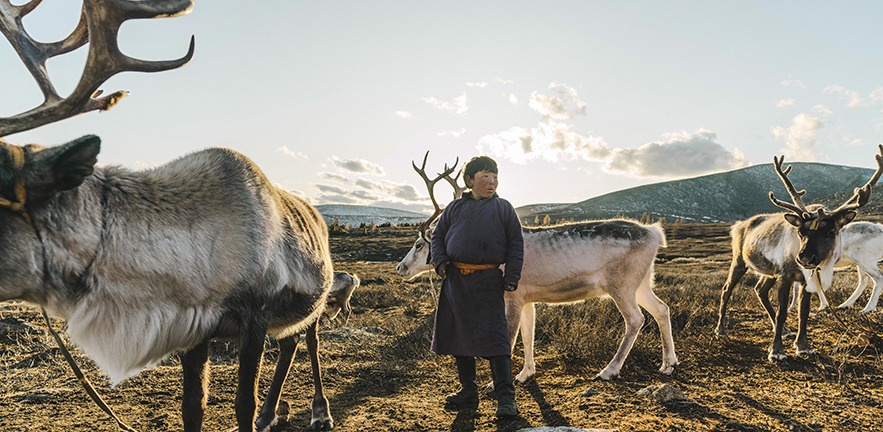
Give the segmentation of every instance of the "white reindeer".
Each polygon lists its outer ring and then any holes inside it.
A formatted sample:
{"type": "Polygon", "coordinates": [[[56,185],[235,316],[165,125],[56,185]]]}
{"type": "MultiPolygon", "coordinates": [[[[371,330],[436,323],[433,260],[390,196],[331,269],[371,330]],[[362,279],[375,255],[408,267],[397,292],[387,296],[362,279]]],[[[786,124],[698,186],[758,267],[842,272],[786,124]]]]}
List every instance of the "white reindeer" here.
{"type": "MultiPolygon", "coordinates": [[[[305,330],[315,389],[311,410],[313,429],[331,429],[333,424],[322,386],[318,353],[317,325],[326,303],[333,278],[327,228],[320,214],[307,202],[273,185],[251,160],[230,149],[209,149],[191,154],[149,171],[132,171],[117,167],[95,167],[101,143],[97,136],[86,136],[57,147],[11,145],[0,138],[0,301],[25,300],[65,319],[71,339],[116,383],[162,361],[172,353],[182,352],[183,386],[182,414],[184,431],[200,431],[208,395],[209,343],[216,338],[238,338],[240,349],[235,411],[238,431],[268,430],[281,420],[276,410],[301,330],[305,330]],[[256,421],[256,390],[266,335],[277,337],[281,349],[273,382],[256,421]]],[[[114,74],[125,70],[158,71],[181,66],[193,55],[193,40],[185,58],[166,62],[145,62],[121,54],[115,37],[121,24],[128,19],[174,16],[190,11],[192,1],[126,1],[84,0],[81,22],[70,36],[56,43],[35,42],[22,27],[22,18],[41,3],[35,0],[17,6],[3,0],[0,4],[0,27],[35,78],[46,99],[39,107],[0,121],[0,135],[15,133],[96,109],[109,109],[125,92],[98,98],[97,86],[114,74]],[[44,66],[47,59],[89,43],[85,72],[69,98],[61,98],[55,91],[44,66]]]]}
{"type": "MultiPolygon", "coordinates": [[[[678,363],[673,340],[669,307],[653,293],[653,267],[658,248],[666,245],[665,233],[659,224],[643,225],[626,218],[565,224],[548,227],[524,229],[524,264],[518,290],[505,293],[506,311],[509,333],[513,350],[520,329],[524,346],[524,367],[516,376],[517,382],[524,382],[536,373],[534,357],[535,303],[573,303],[596,297],[607,296],[613,300],[625,321],[625,334],[614,357],[597,375],[598,379],[609,380],[618,376],[644,322],[641,306],[651,313],[658,325],[662,342],[662,362],[659,372],[670,375],[678,363]]],[[[450,176],[456,166],[449,168],[432,181],[424,173],[428,151],[421,168],[413,167],[425,181],[437,212],[420,227],[418,238],[412,248],[397,266],[397,272],[404,278],[409,280],[432,269],[429,259],[429,246],[434,222],[441,211],[434,198],[433,187],[438,180],[445,177],[454,187],[457,195],[463,191],[450,176]]]]}
{"type": "Polygon", "coordinates": [[[832,284],[834,265],[842,260],[842,246],[841,229],[857,216],[856,210],[869,201],[871,189],[883,172],[883,144],[876,158],[878,169],[862,188],[856,188],[851,198],[832,212],[819,205],[807,206],[801,200],[806,191],[797,191],[787,176],[793,167],[782,168],[783,158],[774,157],[774,168],[794,203],[779,201],[770,191],[769,198],[776,205],[791,211],[791,213],[762,214],[734,224],[731,230],[733,256],[728,277],[722,290],[716,334],[721,337],[726,336],[727,318],[727,307],[733,288],[749,269],[761,277],[754,288],[772,323],[774,332],[768,355],[770,361],[787,359],[781,339],[787,331],[784,326],[788,310],[788,298],[793,286],[798,281],[806,286],[800,293],[798,332],[794,344],[798,355],[813,353],[807,337],[810,298],[806,293],[821,292],[832,284]],[[779,278],[778,297],[778,311],[774,310],[769,299],[769,291],[779,278]]]}
{"type": "MultiPolygon", "coordinates": [[[[865,287],[870,284],[872,288],[868,302],[861,312],[866,313],[875,311],[883,286],[883,274],[878,267],[878,263],[883,257],[883,224],[864,221],[850,223],[840,230],[842,249],[842,255],[839,261],[835,264],[835,268],[855,267],[858,275],[858,282],[856,288],[847,300],[840,304],[837,308],[847,308],[852,307],[864,291],[865,287]]],[[[797,297],[801,284],[795,283],[793,287],[794,293],[788,310],[795,310],[797,305],[797,297]]],[[[820,303],[818,310],[821,311],[827,308],[829,304],[823,290],[818,292],[820,303]]]]}

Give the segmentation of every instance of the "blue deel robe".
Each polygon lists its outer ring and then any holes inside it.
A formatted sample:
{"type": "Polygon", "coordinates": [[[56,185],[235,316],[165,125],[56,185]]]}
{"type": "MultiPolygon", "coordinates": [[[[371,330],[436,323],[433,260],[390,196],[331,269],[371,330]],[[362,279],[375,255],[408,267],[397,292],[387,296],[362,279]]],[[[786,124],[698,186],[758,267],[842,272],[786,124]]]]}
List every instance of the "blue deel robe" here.
{"type": "Polygon", "coordinates": [[[505,264],[505,273],[498,268],[478,271],[465,276],[452,266],[446,267],[446,277],[443,281],[436,312],[431,350],[437,354],[478,357],[510,356],[511,348],[505,312],[503,283],[519,283],[524,255],[524,243],[521,224],[512,205],[496,195],[487,199],[475,199],[468,191],[463,197],[450,203],[444,210],[433,233],[430,247],[432,263],[436,269],[440,264],[454,262],[473,264],[505,264]]]}

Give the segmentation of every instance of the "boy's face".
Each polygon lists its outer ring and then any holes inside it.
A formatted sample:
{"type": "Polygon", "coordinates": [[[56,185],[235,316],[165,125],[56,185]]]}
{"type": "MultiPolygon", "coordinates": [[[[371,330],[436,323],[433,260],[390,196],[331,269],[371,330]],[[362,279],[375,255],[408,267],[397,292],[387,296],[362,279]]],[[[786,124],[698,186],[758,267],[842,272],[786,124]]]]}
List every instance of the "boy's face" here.
{"type": "Polygon", "coordinates": [[[495,194],[498,183],[498,175],[489,171],[480,171],[476,173],[474,179],[467,176],[465,178],[467,186],[471,188],[471,192],[474,198],[479,199],[485,199],[490,198],[495,194]]]}

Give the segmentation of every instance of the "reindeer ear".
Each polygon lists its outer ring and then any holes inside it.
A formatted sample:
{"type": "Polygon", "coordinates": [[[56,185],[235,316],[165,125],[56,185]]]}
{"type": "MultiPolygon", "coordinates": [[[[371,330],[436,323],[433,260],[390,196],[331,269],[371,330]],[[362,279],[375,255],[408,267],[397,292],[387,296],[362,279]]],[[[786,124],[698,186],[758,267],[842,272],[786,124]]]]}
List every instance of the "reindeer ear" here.
{"type": "Polygon", "coordinates": [[[100,138],[93,135],[88,135],[65,144],[40,151],[34,154],[32,164],[29,168],[26,182],[29,194],[29,201],[44,201],[56,193],[78,187],[85,179],[93,173],[100,147],[100,138]]]}
{"type": "Polygon", "coordinates": [[[785,213],[784,216],[785,220],[792,225],[799,228],[802,224],[803,223],[803,219],[799,216],[795,214],[791,213],[785,213]]]}
{"type": "Polygon", "coordinates": [[[836,215],[834,222],[839,229],[853,221],[857,216],[857,212],[853,210],[849,210],[836,215]]]}

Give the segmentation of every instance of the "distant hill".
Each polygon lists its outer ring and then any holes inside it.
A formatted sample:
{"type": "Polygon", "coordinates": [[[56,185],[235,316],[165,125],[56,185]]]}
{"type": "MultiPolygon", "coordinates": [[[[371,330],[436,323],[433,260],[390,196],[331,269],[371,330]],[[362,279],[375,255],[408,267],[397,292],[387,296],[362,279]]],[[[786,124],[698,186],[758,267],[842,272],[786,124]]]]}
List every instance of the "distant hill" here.
{"type": "Polygon", "coordinates": [[[380,225],[388,223],[393,225],[412,224],[424,222],[428,218],[429,214],[387,208],[367,206],[349,205],[317,205],[316,207],[322,215],[325,222],[330,226],[336,219],[341,226],[348,226],[357,227],[363,224],[369,224],[373,221],[375,224],[380,225]]]}
{"type": "MultiPolygon", "coordinates": [[[[543,219],[547,213],[552,221],[598,219],[620,216],[657,219],[663,217],[668,221],[681,220],[688,222],[730,222],[761,213],[782,211],[768,200],[768,192],[772,190],[778,199],[790,202],[790,198],[770,163],[732,171],[687,179],[646,185],[610,193],[573,204],[542,204],[519,207],[517,211],[522,220],[529,223],[536,218],[543,219]]],[[[807,190],[803,201],[807,204],[818,202],[835,207],[848,200],[854,188],[863,185],[874,172],[870,169],[815,163],[793,163],[794,168],[789,176],[796,188],[807,190]]],[[[883,209],[882,187],[876,189],[877,194],[872,194],[871,202],[862,210],[861,214],[880,214],[883,209]]]]}
{"type": "MultiPolygon", "coordinates": [[[[575,203],[549,203],[525,205],[516,209],[519,216],[528,225],[549,215],[552,221],[602,219],[623,216],[639,219],[645,217],[653,220],[664,218],[670,222],[680,220],[687,222],[730,222],[747,218],[755,214],[782,211],[768,200],[768,193],[771,189],[778,199],[789,202],[790,198],[770,163],[731,171],[686,179],[645,185],[610,193],[575,203]]],[[[789,176],[797,188],[807,190],[804,200],[805,204],[820,203],[835,209],[850,197],[854,188],[863,185],[873,173],[871,169],[816,163],[793,163],[794,168],[789,176]]],[[[416,224],[425,221],[428,214],[379,207],[348,205],[318,205],[318,209],[329,226],[336,219],[342,225],[358,226],[362,224],[416,224]]],[[[859,211],[864,216],[883,216],[883,183],[872,192],[871,202],[859,211]]]]}

